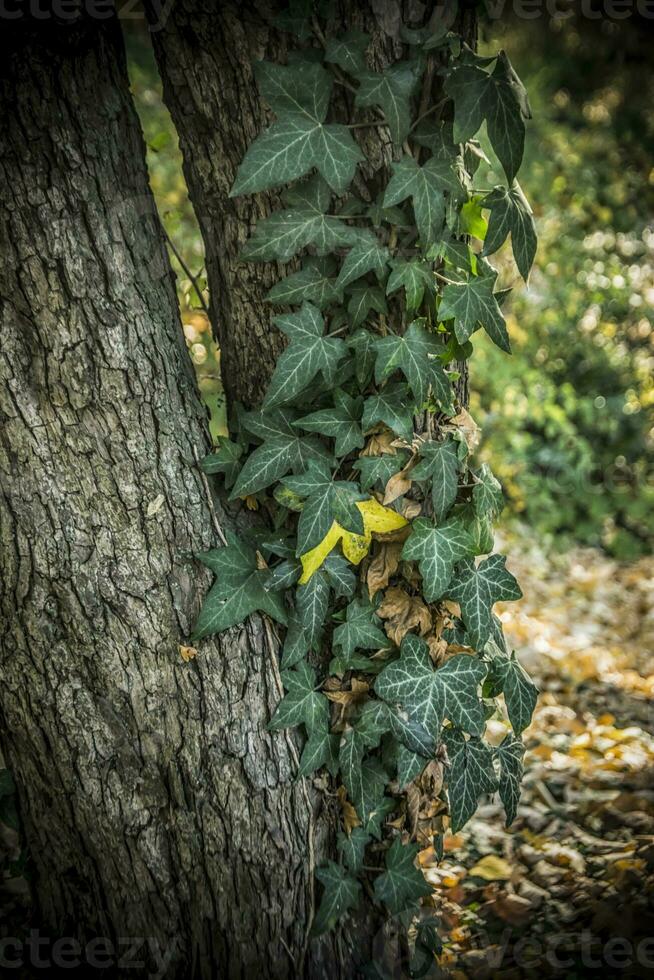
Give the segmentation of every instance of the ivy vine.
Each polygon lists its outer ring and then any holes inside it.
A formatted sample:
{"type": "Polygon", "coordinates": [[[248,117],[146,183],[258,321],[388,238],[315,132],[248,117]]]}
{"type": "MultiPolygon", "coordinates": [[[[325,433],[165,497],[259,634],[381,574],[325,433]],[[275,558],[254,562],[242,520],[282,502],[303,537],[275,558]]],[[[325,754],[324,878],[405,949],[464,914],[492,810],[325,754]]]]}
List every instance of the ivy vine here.
{"type": "Polygon", "coordinates": [[[496,272],[487,259],[510,235],[516,266],[526,280],[534,257],[536,238],[531,210],[515,178],[523,153],[528,96],[504,52],[481,58],[451,31],[402,28],[405,56],[380,73],[369,69],[366,53],[370,38],[359,32],[333,36],[303,2],[286,14],[285,24],[298,38],[286,65],[261,62],[255,67],[259,90],[276,119],[251,145],[236,175],[232,196],[283,186],[283,207],[258,223],[241,256],[245,262],[303,260],[268,293],[270,303],[291,309],[273,320],[288,339],[260,408],[234,411],[233,436],[202,462],[204,472],[221,474],[232,500],[245,499],[265,518],[252,531],[198,557],[216,574],[195,628],[195,639],[228,629],[258,610],[286,628],[281,667],[285,694],[269,725],[275,730],[298,726],[305,737],[298,773],[304,778],[325,767],[340,792],[343,828],[338,835],[339,863],[330,862],[316,873],[324,889],[312,931],[325,932],[360,901],[362,878],[372,882],[374,898],[393,914],[409,911],[430,891],[414,861],[419,847],[434,838],[438,849],[447,823],[455,833],[473,816],[482,795],[499,791],[509,824],[517,814],[524,749],[521,738],[535,706],[536,689],[507,645],[493,603],[521,598],[519,586],[493,548],[492,522],[502,508],[502,489],[487,465],[475,468],[472,458],[479,433],[457,395],[460,366],[473,353],[471,338],[481,327],[501,349],[511,351],[496,272]],[[380,191],[354,135],[368,126],[383,126],[393,144],[392,173],[380,191]],[[507,183],[483,192],[475,187],[475,171],[484,155],[475,137],[483,123],[507,183]],[[497,747],[483,739],[487,720],[505,709],[512,729],[497,747]],[[434,69],[442,76],[442,100],[430,102],[434,69]],[[481,249],[469,245],[470,235],[484,243],[481,249]]]}

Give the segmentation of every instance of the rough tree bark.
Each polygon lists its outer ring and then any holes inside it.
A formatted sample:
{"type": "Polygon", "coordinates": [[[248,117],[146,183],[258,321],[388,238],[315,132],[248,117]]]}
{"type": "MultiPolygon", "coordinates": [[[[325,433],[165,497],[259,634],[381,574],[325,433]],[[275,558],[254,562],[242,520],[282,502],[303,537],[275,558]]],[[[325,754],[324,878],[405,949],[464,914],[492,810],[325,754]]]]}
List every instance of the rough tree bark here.
{"type": "MultiPolygon", "coordinates": [[[[187,638],[208,580],[189,555],[217,543],[206,487],[193,464],[206,448],[205,422],[182,337],[172,276],[147,180],[142,139],[129,94],[118,25],[98,20],[42,30],[5,23],[0,52],[0,198],[3,214],[0,236],[0,560],[0,744],[18,785],[20,810],[34,873],[36,921],[51,937],[108,938],[126,955],[121,939],[146,936],[150,941],[135,954],[146,966],[117,972],[129,978],[160,969],[159,956],[172,957],[165,977],[280,977],[297,975],[292,961],[301,959],[312,894],[312,876],[308,861],[309,810],[306,788],[294,781],[295,766],[286,735],[266,733],[266,724],[280,696],[262,623],[258,617],[205,645],[191,663],[182,662],[178,645],[187,638]]],[[[317,976],[320,963],[325,944],[310,955],[317,976]]]]}
{"type": "MultiPolygon", "coordinates": [[[[272,325],[273,309],[264,300],[268,288],[284,274],[283,267],[239,262],[238,255],[254,225],[278,204],[278,195],[269,192],[230,200],[229,193],[238,167],[249,145],[271,119],[257,93],[252,64],[262,58],[284,62],[288,37],[271,26],[277,12],[287,5],[269,0],[226,1],[214,7],[198,0],[176,0],[163,27],[151,35],[163,82],[165,100],[179,135],[189,193],[199,222],[205,246],[212,326],[220,345],[223,378],[228,404],[238,400],[249,406],[260,401],[284,340],[272,325]]],[[[473,7],[450,0],[443,5],[414,3],[409,0],[340,0],[334,6],[333,18],[337,28],[366,30],[372,37],[369,53],[371,67],[381,67],[401,53],[399,34],[401,18],[428,21],[430,17],[442,17],[474,47],[476,40],[476,17],[473,7]]],[[[381,175],[393,156],[386,131],[358,130],[355,134],[372,163],[367,176],[381,175]]],[[[440,77],[433,73],[429,96],[436,101],[442,97],[440,77]]],[[[467,366],[462,364],[461,395],[466,395],[467,366]]],[[[146,2],[153,23],[158,20],[158,11],[146,2]]],[[[365,198],[367,192],[363,184],[358,189],[365,198]]]]}

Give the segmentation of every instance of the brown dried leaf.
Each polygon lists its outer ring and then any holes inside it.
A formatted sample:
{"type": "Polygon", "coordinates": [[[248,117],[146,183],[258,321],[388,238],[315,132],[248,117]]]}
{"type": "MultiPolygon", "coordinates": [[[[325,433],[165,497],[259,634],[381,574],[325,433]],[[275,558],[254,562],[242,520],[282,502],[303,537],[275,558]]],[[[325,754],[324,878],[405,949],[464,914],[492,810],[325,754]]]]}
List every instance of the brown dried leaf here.
{"type": "Polygon", "coordinates": [[[386,621],[385,630],[390,639],[398,646],[407,632],[417,627],[422,635],[430,631],[432,626],[430,611],[420,597],[412,597],[403,589],[399,587],[392,587],[387,590],[382,603],[377,611],[377,615],[386,621]]]}
{"type": "Polygon", "coordinates": [[[408,467],[404,467],[402,470],[390,477],[385,487],[385,491],[383,501],[383,505],[388,505],[405,494],[410,490],[412,483],[411,479],[407,475],[407,471],[408,467]]]}
{"type": "Polygon", "coordinates": [[[361,821],[358,817],[354,806],[348,801],[345,787],[341,786],[337,789],[337,794],[342,813],[344,828],[345,832],[349,835],[354,828],[361,825],[361,821]]]}
{"type": "Polygon", "coordinates": [[[392,541],[382,544],[378,553],[369,565],[367,576],[367,582],[370,599],[374,596],[378,590],[388,587],[391,576],[398,570],[402,548],[402,542],[392,541]]]}
{"type": "Polygon", "coordinates": [[[417,501],[406,499],[401,502],[400,509],[400,513],[409,521],[418,516],[421,512],[422,508],[422,504],[417,501]]]}
{"type": "Polygon", "coordinates": [[[428,635],[425,638],[428,645],[431,658],[435,666],[439,666],[444,660],[448,647],[447,642],[433,632],[428,635]]]}
{"type": "Polygon", "coordinates": [[[343,705],[350,705],[364,700],[369,689],[369,685],[365,682],[353,677],[350,690],[324,690],[326,697],[331,701],[343,705]]]}
{"type": "Polygon", "coordinates": [[[395,434],[389,429],[383,426],[378,432],[374,432],[359,455],[362,456],[378,456],[383,454],[396,455],[397,450],[393,444],[395,440],[395,434]]]}
{"type": "Polygon", "coordinates": [[[196,648],[192,646],[179,645],[179,651],[183,661],[188,662],[193,659],[197,656],[198,652],[196,648]]]}
{"type": "Polygon", "coordinates": [[[256,566],[258,570],[267,570],[269,566],[261,553],[257,549],[256,554],[256,566]]]}
{"type": "Polygon", "coordinates": [[[482,431],[470,414],[465,408],[462,408],[458,415],[454,417],[450,420],[450,424],[456,428],[462,435],[470,453],[473,453],[477,448],[481,440],[482,431]]]}

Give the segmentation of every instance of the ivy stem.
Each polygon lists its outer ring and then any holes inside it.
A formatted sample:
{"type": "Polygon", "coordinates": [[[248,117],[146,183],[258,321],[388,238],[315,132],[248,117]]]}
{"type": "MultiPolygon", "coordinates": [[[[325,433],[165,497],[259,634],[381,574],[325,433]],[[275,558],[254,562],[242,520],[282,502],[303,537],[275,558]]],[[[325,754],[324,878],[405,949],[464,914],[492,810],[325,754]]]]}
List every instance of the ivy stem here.
{"type": "Polygon", "coordinates": [[[421,121],[442,107],[448,100],[448,98],[444,98],[419,115],[412,125],[409,131],[409,135],[412,133],[421,121]]]}
{"type": "Polygon", "coordinates": [[[462,283],[458,283],[454,281],[449,279],[438,272],[433,270],[433,275],[441,281],[448,285],[462,285],[462,283]]]}
{"type": "Polygon", "coordinates": [[[371,121],[354,123],[345,125],[347,129],[356,129],[370,127],[383,127],[388,125],[386,119],[381,119],[379,120],[371,121]]]}

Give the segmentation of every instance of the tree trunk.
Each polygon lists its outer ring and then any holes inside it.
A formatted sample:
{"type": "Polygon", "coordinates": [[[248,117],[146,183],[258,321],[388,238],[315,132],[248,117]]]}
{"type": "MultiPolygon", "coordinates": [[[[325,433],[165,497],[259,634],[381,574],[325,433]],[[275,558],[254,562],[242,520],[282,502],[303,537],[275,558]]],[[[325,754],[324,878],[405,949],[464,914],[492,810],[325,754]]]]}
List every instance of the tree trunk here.
{"type": "MultiPolygon", "coordinates": [[[[258,95],[252,65],[258,60],[286,61],[287,36],[270,25],[283,4],[260,0],[239,3],[229,0],[213,7],[197,0],[176,0],[163,27],[152,32],[153,45],[163,82],[164,96],[180,139],[186,180],[204,241],[212,323],[221,351],[222,374],[228,405],[239,401],[250,407],[261,400],[284,340],[271,323],[275,312],[264,299],[271,286],[285,274],[282,265],[239,262],[239,253],[257,221],[279,205],[279,195],[274,192],[228,198],[236,173],[248,147],[272,118],[258,95]]],[[[400,19],[416,6],[407,0],[402,3],[376,3],[365,0],[343,0],[333,6],[336,28],[366,30],[371,36],[369,55],[372,68],[382,68],[402,52],[399,36],[400,19]]],[[[370,162],[366,177],[383,176],[393,155],[387,132],[376,130],[359,130],[354,133],[370,162]]],[[[473,46],[476,40],[476,19],[473,11],[456,12],[456,3],[450,3],[452,26],[473,46]]],[[[433,74],[433,101],[442,98],[441,79],[433,74]]],[[[158,25],[158,7],[146,2],[151,21],[158,25]]],[[[351,97],[344,94],[340,110],[351,109],[351,97]]],[[[362,185],[357,188],[365,199],[368,190],[362,185]]]]}
{"type": "Polygon", "coordinates": [[[0,588],[0,743],[18,785],[20,811],[33,869],[38,924],[52,937],[106,938],[120,955],[144,966],[110,970],[120,976],[163,975],[161,958],[170,960],[165,977],[295,977],[312,903],[313,874],[309,864],[309,799],[305,785],[294,781],[295,765],[289,736],[267,733],[266,724],[280,696],[263,625],[258,617],[203,646],[188,664],[180,657],[208,579],[189,555],[217,543],[208,491],[193,463],[206,451],[205,419],[183,342],[172,276],[146,175],[143,143],[129,93],[117,24],[90,20],[37,31],[25,21],[4,25],[0,67],[0,195],[6,220],[2,223],[0,278],[0,472],[0,550],[3,572],[0,588]],[[130,955],[128,936],[146,940],[130,955]]]}

